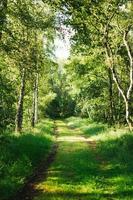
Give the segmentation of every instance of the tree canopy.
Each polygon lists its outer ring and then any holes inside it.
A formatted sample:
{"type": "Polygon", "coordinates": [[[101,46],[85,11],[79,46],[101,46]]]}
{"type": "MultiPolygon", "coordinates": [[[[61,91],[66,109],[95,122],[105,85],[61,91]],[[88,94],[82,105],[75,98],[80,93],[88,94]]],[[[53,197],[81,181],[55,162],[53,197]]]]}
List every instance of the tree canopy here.
{"type": "Polygon", "coordinates": [[[29,122],[33,127],[42,116],[59,117],[64,117],[72,115],[78,115],[91,118],[92,120],[101,121],[111,124],[119,123],[120,124],[127,123],[132,130],[132,114],[133,107],[132,100],[133,96],[132,92],[133,86],[133,28],[132,24],[133,20],[133,5],[131,1],[120,0],[100,1],[85,0],[81,1],[77,0],[73,1],[69,0],[49,1],[29,1],[24,0],[20,1],[15,1],[9,0],[7,1],[1,1],[0,8],[0,76],[1,85],[0,88],[1,94],[0,98],[1,120],[1,128],[12,127],[16,127],[16,131],[21,131],[23,123],[29,122]],[[55,41],[56,37],[65,42],[66,37],[69,42],[71,47],[69,59],[58,62],[55,54],[56,48],[55,41]]]}

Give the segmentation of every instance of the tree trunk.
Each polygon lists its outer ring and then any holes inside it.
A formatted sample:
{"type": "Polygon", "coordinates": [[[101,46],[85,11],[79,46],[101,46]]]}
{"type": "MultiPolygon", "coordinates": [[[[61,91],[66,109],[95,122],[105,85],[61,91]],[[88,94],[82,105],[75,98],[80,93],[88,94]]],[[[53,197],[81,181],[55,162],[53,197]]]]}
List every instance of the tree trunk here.
{"type": "Polygon", "coordinates": [[[131,99],[128,99],[124,93],[124,92],[121,87],[118,80],[117,76],[114,70],[112,70],[113,78],[116,84],[119,91],[122,96],[125,103],[125,117],[130,130],[131,132],[132,130],[132,121],[130,117],[130,102],[129,104],[130,100],[131,99]]]}
{"type": "Polygon", "coordinates": [[[33,128],[35,125],[38,121],[38,81],[39,79],[38,74],[37,72],[35,79],[33,90],[33,98],[32,113],[32,117],[31,124],[33,128]]]}
{"type": "Polygon", "coordinates": [[[0,5],[0,42],[2,38],[2,33],[4,24],[6,23],[6,19],[7,7],[7,0],[1,0],[0,5]]]}
{"type": "Polygon", "coordinates": [[[39,75],[37,72],[36,77],[36,84],[35,97],[35,123],[39,122],[38,121],[38,87],[39,79],[39,75]]]}
{"type": "Polygon", "coordinates": [[[23,116],[23,106],[25,91],[25,77],[26,73],[24,67],[23,69],[21,79],[21,85],[19,98],[18,103],[17,113],[16,116],[16,130],[15,128],[16,132],[21,132],[22,128],[23,116]]]}
{"type": "Polygon", "coordinates": [[[121,95],[119,91],[118,92],[118,109],[117,118],[119,126],[120,126],[120,121],[121,107],[121,95]]]}
{"type": "Polygon", "coordinates": [[[113,79],[116,84],[118,90],[123,98],[123,99],[125,103],[125,117],[130,130],[131,132],[132,130],[132,121],[130,117],[129,106],[130,99],[131,97],[131,93],[133,85],[133,62],[131,54],[126,40],[124,36],[124,40],[126,44],[128,49],[127,50],[131,61],[130,62],[130,75],[129,82],[130,80],[129,88],[127,88],[127,93],[125,94],[124,90],[121,85],[116,71],[115,68],[115,67],[112,51],[110,46],[108,42],[108,38],[106,35],[105,39],[106,37],[105,47],[106,55],[108,62],[108,66],[110,69],[111,70],[113,79]]]}
{"type": "Polygon", "coordinates": [[[129,127],[130,131],[132,131],[132,120],[130,118],[130,104],[128,100],[125,101],[126,115],[126,120],[129,127]]]}
{"type": "Polygon", "coordinates": [[[108,72],[109,86],[109,104],[110,110],[109,123],[112,125],[114,122],[114,116],[113,101],[113,84],[112,73],[110,69],[111,68],[108,68],[108,72]]]}

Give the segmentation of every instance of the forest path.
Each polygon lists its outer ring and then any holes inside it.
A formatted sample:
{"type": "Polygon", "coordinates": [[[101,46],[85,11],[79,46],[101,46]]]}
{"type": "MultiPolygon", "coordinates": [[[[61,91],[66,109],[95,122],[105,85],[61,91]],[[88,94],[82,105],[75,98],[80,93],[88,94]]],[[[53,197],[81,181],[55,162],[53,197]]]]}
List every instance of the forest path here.
{"type": "Polygon", "coordinates": [[[79,126],[73,126],[66,121],[56,120],[55,124],[56,142],[46,162],[40,165],[41,166],[33,178],[34,179],[29,181],[28,185],[26,185],[24,189],[14,200],[76,200],[89,200],[110,199],[106,193],[105,189],[106,183],[103,171],[105,170],[106,165],[103,161],[101,157],[97,153],[97,145],[96,141],[92,140],[91,137],[86,138],[79,126]]]}
{"type": "Polygon", "coordinates": [[[73,127],[65,121],[56,120],[57,131],[56,129],[57,135],[57,140],[58,150],[53,162],[47,171],[47,178],[46,178],[38,183],[34,185],[34,189],[40,193],[32,199],[37,200],[88,200],[93,199],[93,200],[102,198],[103,199],[107,199],[104,193],[104,186],[105,184],[104,177],[100,174],[102,162],[99,155],[98,157],[95,151],[96,151],[96,142],[90,139],[85,137],[79,127],[73,127]]]}

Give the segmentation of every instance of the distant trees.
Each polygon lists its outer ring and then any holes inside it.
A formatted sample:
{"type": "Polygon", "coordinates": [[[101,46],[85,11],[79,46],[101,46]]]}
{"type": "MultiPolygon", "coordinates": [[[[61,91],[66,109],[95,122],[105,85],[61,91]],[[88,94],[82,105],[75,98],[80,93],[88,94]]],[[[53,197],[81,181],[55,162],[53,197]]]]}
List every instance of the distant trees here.
{"type": "Polygon", "coordinates": [[[75,101],[72,97],[71,92],[71,88],[69,85],[68,77],[69,75],[69,71],[68,74],[65,70],[64,66],[62,66],[62,63],[58,63],[58,65],[51,70],[50,79],[51,90],[55,96],[49,104],[46,109],[46,112],[47,116],[48,116],[55,119],[56,118],[64,118],[69,117],[75,114],[75,101]]]}

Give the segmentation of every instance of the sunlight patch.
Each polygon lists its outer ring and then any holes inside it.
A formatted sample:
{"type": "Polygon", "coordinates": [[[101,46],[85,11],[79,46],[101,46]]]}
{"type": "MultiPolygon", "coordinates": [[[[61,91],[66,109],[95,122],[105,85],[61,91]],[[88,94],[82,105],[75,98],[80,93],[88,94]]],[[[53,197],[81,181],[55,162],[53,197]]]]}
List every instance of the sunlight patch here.
{"type": "Polygon", "coordinates": [[[60,136],[62,137],[58,137],[57,140],[59,142],[65,142],[63,141],[70,142],[92,142],[93,140],[80,136],[60,136]]]}

